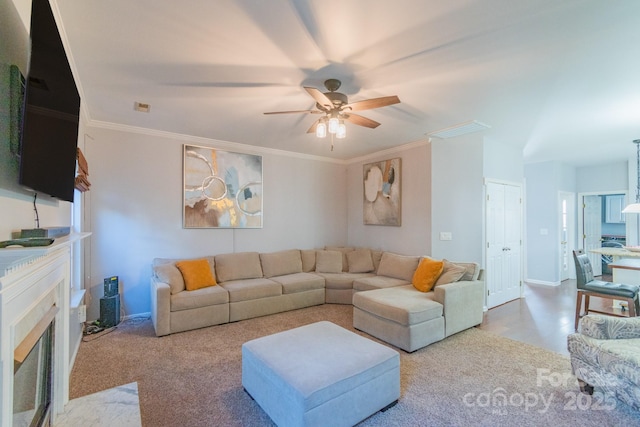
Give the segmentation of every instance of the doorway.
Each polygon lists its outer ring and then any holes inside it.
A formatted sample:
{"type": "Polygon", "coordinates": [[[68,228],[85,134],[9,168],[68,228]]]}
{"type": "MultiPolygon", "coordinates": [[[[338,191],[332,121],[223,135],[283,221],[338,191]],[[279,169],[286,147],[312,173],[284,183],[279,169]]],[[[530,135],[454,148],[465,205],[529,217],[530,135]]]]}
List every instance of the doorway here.
{"type": "Polygon", "coordinates": [[[486,263],[487,307],[491,308],[521,297],[522,279],[522,185],[487,180],[485,188],[486,194],[486,251],[485,255],[486,263]]]}
{"type": "Polygon", "coordinates": [[[572,192],[559,191],[560,221],[560,234],[559,238],[560,244],[560,248],[559,252],[560,256],[560,281],[571,279],[575,279],[575,268],[572,255],[573,250],[575,249],[576,213],[575,207],[576,203],[576,194],[572,192]]]}
{"type": "Polygon", "coordinates": [[[608,268],[609,259],[605,256],[588,252],[593,249],[605,246],[612,247],[623,247],[626,242],[626,229],[625,214],[620,213],[627,203],[627,191],[610,191],[608,192],[578,193],[578,200],[581,207],[578,217],[578,228],[581,232],[581,236],[578,240],[578,246],[587,252],[593,269],[594,277],[609,273],[608,268]]]}

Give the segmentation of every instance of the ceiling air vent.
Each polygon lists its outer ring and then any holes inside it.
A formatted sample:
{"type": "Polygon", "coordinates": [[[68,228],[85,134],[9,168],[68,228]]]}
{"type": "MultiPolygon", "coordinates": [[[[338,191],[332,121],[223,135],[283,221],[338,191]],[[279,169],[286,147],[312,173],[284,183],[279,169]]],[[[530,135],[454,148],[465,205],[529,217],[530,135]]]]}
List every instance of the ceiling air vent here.
{"type": "Polygon", "coordinates": [[[442,138],[443,139],[459,136],[475,132],[491,128],[491,126],[475,120],[466,122],[426,134],[430,137],[442,138]]]}

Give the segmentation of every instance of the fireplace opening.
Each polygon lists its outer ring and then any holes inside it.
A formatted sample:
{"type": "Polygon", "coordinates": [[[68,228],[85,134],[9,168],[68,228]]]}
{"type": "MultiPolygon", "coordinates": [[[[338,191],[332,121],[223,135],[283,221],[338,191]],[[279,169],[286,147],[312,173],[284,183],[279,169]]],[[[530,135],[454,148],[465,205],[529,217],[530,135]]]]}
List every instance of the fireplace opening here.
{"type": "Polygon", "coordinates": [[[54,321],[52,320],[24,358],[20,357],[14,360],[13,394],[13,426],[28,427],[51,426],[52,380],[52,359],[54,332],[54,321]]]}

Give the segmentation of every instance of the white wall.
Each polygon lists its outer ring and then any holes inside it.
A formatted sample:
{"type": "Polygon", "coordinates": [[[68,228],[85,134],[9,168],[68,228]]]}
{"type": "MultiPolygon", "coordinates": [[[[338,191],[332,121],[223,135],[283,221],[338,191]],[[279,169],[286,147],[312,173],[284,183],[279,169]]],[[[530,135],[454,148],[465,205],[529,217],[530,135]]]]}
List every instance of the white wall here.
{"type": "Polygon", "coordinates": [[[347,184],[348,198],[348,245],[377,248],[408,255],[431,255],[431,177],[430,173],[431,163],[431,150],[426,141],[422,143],[414,143],[395,151],[391,150],[380,153],[375,157],[370,157],[352,162],[348,168],[347,184]],[[363,165],[397,157],[401,157],[401,190],[402,194],[401,221],[401,226],[385,226],[363,225],[363,165]]]}
{"type": "Polygon", "coordinates": [[[431,143],[432,159],[431,169],[432,191],[431,206],[432,214],[431,229],[432,253],[434,258],[446,258],[451,260],[470,261],[482,263],[484,243],[483,238],[483,144],[482,137],[475,134],[444,140],[435,140],[431,143]],[[440,240],[440,232],[452,232],[452,241],[440,240]]]}
{"type": "Polygon", "coordinates": [[[526,211],[526,257],[525,261],[527,265],[525,280],[555,284],[559,283],[559,221],[558,196],[561,165],[556,162],[543,162],[525,165],[526,187],[525,191],[526,197],[525,207],[526,211]]]}
{"type": "Polygon", "coordinates": [[[483,140],[483,176],[490,179],[506,181],[513,183],[522,183],[524,178],[524,165],[522,149],[506,144],[501,143],[485,138],[483,140]]]}
{"type": "Polygon", "coordinates": [[[628,161],[588,166],[576,168],[576,191],[581,193],[584,192],[602,192],[626,190],[629,188],[629,172],[628,161]]]}
{"type": "MultiPolygon", "coordinates": [[[[552,161],[525,165],[526,185],[526,215],[527,275],[525,279],[550,284],[560,283],[559,254],[560,249],[558,241],[559,231],[559,216],[558,191],[565,191],[579,193],[590,193],[627,191],[629,184],[629,162],[620,162],[580,167],[576,168],[562,163],[552,161]],[[543,234],[545,229],[548,234],[543,234]]],[[[581,206],[577,206],[577,215],[581,212],[581,206]]],[[[577,235],[582,231],[577,230],[577,235]]]]}
{"type": "Polygon", "coordinates": [[[346,165],[339,163],[274,152],[250,152],[248,147],[210,140],[181,140],[174,136],[155,136],[110,129],[92,127],[87,129],[86,154],[90,167],[91,190],[86,200],[91,232],[91,264],[89,274],[92,301],[88,313],[89,320],[99,317],[99,300],[102,296],[103,278],[115,275],[119,276],[126,315],[150,311],[149,284],[152,260],[157,257],[184,258],[231,252],[252,251],[267,252],[293,248],[315,248],[327,245],[345,245],[347,241],[346,165]],[[231,151],[261,154],[263,158],[264,217],[262,229],[182,229],[182,147],[184,143],[209,146],[231,151]]]}

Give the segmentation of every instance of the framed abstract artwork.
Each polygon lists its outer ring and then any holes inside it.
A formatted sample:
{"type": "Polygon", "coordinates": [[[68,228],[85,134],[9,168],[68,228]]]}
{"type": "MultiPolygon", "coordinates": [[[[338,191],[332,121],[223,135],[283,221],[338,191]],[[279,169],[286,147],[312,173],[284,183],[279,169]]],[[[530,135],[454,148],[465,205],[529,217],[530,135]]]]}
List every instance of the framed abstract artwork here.
{"type": "Polygon", "coordinates": [[[376,225],[397,226],[401,226],[401,158],[395,158],[387,160],[363,165],[363,217],[365,225],[376,225]]]}
{"type": "Polygon", "coordinates": [[[183,228],[261,228],[263,223],[263,212],[262,156],[230,152],[212,148],[184,144],[183,149],[183,228]]]}

